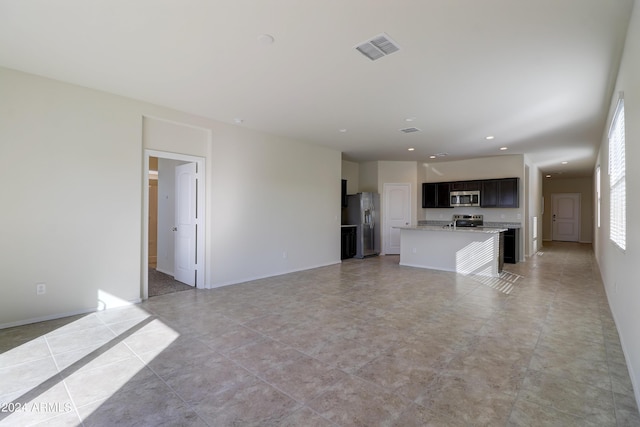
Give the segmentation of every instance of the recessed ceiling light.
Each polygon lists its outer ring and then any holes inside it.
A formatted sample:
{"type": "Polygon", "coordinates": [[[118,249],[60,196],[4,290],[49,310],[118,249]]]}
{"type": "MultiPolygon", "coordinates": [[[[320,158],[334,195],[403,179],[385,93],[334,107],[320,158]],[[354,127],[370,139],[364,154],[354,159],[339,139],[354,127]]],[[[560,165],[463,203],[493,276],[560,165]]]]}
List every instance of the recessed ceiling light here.
{"type": "Polygon", "coordinates": [[[414,117],[407,117],[406,119],[405,117],[405,122],[412,122],[417,119],[414,117]]]}
{"type": "Polygon", "coordinates": [[[409,150],[407,151],[413,151],[416,149],[412,147],[407,149],[409,150]]]}
{"type": "Polygon", "coordinates": [[[342,133],[346,133],[347,131],[347,129],[346,129],[342,128],[344,129],[339,129],[339,132],[342,133]]]}
{"type": "Polygon", "coordinates": [[[551,178],[551,176],[552,175],[548,174],[547,173],[546,178],[551,178]]]}
{"type": "Polygon", "coordinates": [[[485,139],[488,140],[492,140],[496,137],[492,136],[486,136],[485,139]]]}
{"type": "Polygon", "coordinates": [[[503,151],[507,150],[509,148],[507,147],[500,147],[500,150],[503,151]]]}
{"type": "Polygon", "coordinates": [[[437,157],[434,155],[429,156],[430,159],[434,159],[437,157]]]}
{"type": "Polygon", "coordinates": [[[263,45],[269,45],[273,44],[275,40],[273,36],[269,34],[261,34],[263,35],[259,35],[257,39],[260,44],[263,45]]]}
{"type": "Polygon", "coordinates": [[[560,163],[564,165],[568,164],[568,161],[564,161],[562,162],[560,163]]]}

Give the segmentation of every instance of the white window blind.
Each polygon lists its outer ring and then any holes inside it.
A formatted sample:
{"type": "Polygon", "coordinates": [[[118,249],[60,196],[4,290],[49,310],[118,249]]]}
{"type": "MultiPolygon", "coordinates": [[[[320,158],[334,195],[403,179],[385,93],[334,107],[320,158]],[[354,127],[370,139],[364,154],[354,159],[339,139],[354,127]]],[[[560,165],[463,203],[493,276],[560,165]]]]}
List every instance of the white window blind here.
{"type": "Polygon", "coordinates": [[[596,220],[597,224],[597,228],[600,228],[601,224],[600,220],[601,216],[601,172],[600,165],[598,165],[596,169],[596,189],[597,205],[596,220]]]}
{"type": "Polygon", "coordinates": [[[620,97],[609,133],[609,179],[611,200],[610,207],[610,239],[618,246],[625,251],[626,247],[626,211],[625,164],[625,126],[624,99],[620,97]]]}

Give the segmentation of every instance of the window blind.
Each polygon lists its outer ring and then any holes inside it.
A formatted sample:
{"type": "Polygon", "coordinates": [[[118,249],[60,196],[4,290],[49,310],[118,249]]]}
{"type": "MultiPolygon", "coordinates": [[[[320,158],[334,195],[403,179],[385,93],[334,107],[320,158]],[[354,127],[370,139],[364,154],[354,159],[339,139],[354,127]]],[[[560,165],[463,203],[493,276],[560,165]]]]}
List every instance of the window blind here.
{"type": "Polygon", "coordinates": [[[600,165],[598,165],[596,169],[596,189],[597,207],[596,218],[597,228],[600,228],[601,224],[600,217],[601,219],[601,172],[600,165]]]}
{"type": "Polygon", "coordinates": [[[624,250],[626,249],[626,199],[625,176],[626,172],[625,167],[625,130],[624,99],[620,97],[609,133],[609,179],[611,200],[610,207],[610,237],[611,241],[624,250]]]}

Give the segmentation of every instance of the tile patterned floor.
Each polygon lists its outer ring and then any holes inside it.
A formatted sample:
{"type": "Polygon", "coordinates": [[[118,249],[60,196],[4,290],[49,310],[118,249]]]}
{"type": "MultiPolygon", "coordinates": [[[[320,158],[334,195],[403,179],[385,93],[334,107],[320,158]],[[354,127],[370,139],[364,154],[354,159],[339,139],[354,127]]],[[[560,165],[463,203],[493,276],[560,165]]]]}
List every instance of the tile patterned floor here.
{"type": "Polygon", "coordinates": [[[140,305],[0,331],[0,401],[7,412],[0,412],[0,425],[97,426],[276,426],[640,426],[640,417],[617,334],[590,245],[554,243],[524,263],[506,266],[505,284],[449,273],[398,266],[398,256],[371,258],[212,290],[183,292],[155,297],[140,305]]]}

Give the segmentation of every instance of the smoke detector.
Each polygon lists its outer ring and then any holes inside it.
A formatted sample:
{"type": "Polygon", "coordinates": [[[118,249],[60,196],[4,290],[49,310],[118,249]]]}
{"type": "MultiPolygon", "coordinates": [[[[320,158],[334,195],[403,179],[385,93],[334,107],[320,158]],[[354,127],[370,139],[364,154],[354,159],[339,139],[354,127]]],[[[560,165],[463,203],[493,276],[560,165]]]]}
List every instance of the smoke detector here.
{"type": "Polygon", "coordinates": [[[356,46],[354,48],[371,60],[374,61],[397,51],[401,48],[385,33],[382,33],[356,46]]]}

